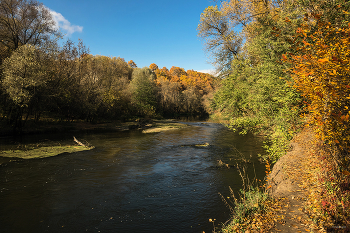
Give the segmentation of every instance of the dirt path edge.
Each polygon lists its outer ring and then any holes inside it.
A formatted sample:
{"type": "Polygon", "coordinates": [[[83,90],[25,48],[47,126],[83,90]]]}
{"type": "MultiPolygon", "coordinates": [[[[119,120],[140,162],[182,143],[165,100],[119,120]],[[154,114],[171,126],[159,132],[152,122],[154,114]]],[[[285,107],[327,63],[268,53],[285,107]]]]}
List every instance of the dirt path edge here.
{"type": "Polygon", "coordinates": [[[276,225],[270,232],[318,232],[310,227],[312,225],[312,221],[304,211],[304,207],[308,196],[306,189],[301,188],[301,180],[304,175],[303,165],[302,161],[307,152],[306,148],[296,141],[291,142],[291,150],[282,157],[279,160],[273,167],[272,171],[268,179],[268,186],[271,186],[269,193],[272,197],[282,199],[284,204],[283,204],[282,208],[278,214],[282,217],[283,221],[279,221],[276,225]]]}

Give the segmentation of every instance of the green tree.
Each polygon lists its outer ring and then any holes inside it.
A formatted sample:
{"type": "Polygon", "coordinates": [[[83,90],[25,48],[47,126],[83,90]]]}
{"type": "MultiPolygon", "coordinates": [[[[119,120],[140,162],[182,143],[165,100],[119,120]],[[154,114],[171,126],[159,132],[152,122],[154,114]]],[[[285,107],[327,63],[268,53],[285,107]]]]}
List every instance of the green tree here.
{"type": "MultiPolygon", "coordinates": [[[[3,72],[3,76],[2,85],[14,105],[11,110],[11,114],[9,117],[15,128],[21,129],[22,125],[22,117],[26,110],[28,115],[34,107],[35,102],[41,95],[46,84],[46,72],[44,68],[44,64],[41,52],[34,45],[25,45],[18,48],[10,57],[5,59],[2,66],[3,72]]],[[[40,105],[40,102],[36,101],[36,105],[40,105]]]]}
{"type": "Polygon", "coordinates": [[[131,83],[130,82],[132,93],[132,101],[138,115],[150,117],[155,115],[157,102],[156,97],[156,89],[155,82],[156,76],[154,72],[147,67],[145,67],[140,69],[136,69],[133,71],[131,83]]]}
{"type": "Polygon", "coordinates": [[[129,85],[129,77],[132,71],[132,68],[128,66],[124,59],[117,57],[96,56],[88,55],[81,60],[79,67],[83,89],[89,97],[87,103],[89,111],[87,114],[90,120],[97,118],[113,119],[120,118],[124,115],[128,114],[128,108],[127,106],[130,101],[126,91],[129,85]]]}
{"type": "Polygon", "coordinates": [[[252,3],[251,10],[246,12],[240,12],[232,6],[238,2],[245,2],[249,5],[246,1],[231,1],[226,3],[229,8],[225,8],[225,14],[230,18],[236,17],[237,22],[244,14],[251,18],[245,22],[244,29],[245,42],[244,47],[241,51],[231,63],[230,71],[231,75],[221,82],[221,86],[214,96],[212,106],[217,116],[227,119],[230,128],[245,133],[249,131],[265,135],[266,148],[268,153],[268,158],[274,162],[287,151],[289,141],[295,133],[299,118],[299,107],[301,100],[297,92],[292,88],[290,75],[285,72],[286,66],[281,63],[282,54],[292,52],[290,47],[293,31],[302,20],[300,11],[296,10],[292,11],[290,6],[281,4],[277,12],[277,5],[270,3],[265,5],[259,1],[252,3]],[[226,11],[233,10],[230,14],[226,11]]]}
{"type": "Polygon", "coordinates": [[[198,36],[204,40],[205,40],[206,51],[208,51],[212,56],[214,60],[213,63],[216,67],[218,72],[225,73],[229,70],[231,63],[234,58],[234,56],[238,54],[242,46],[242,37],[237,33],[236,33],[229,20],[223,12],[219,10],[217,6],[210,6],[205,9],[200,18],[200,22],[197,29],[198,31],[198,36]]]}
{"type": "MultiPolygon", "coordinates": [[[[21,46],[27,44],[37,45],[48,48],[50,43],[54,46],[55,42],[54,38],[58,38],[60,34],[48,9],[46,8],[40,3],[34,0],[0,0],[0,66],[5,59],[11,56],[12,53],[21,46]]],[[[13,113],[13,109],[11,97],[9,97],[4,87],[0,89],[0,114],[5,115],[10,112],[13,113]]],[[[0,84],[3,77],[2,72],[0,75],[0,84]]]]}

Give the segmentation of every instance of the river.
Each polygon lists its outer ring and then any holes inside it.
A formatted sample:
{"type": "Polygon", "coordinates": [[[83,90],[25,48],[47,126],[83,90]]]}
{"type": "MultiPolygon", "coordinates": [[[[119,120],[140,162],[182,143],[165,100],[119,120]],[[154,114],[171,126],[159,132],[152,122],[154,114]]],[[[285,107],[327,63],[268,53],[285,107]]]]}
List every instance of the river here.
{"type": "MultiPolygon", "coordinates": [[[[204,122],[187,122],[191,127],[158,133],[144,134],[139,131],[73,135],[81,140],[85,140],[96,147],[93,150],[61,155],[43,159],[19,160],[3,162],[0,166],[0,232],[109,232],[212,232],[214,225],[207,220],[216,219],[215,226],[229,219],[230,213],[218,193],[229,196],[229,186],[236,192],[243,186],[238,172],[234,165],[248,159],[248,173],[250,177],[256,176],[260,179],[264,177],[264,165],[258,162],[257,154],[262,153],[261,142],[251,135],[242,136],[229,130],[220,124],[204,122]],[[218,167],[218,160],[231,164],[230,168],[218,167]],[[210,146],[201,146],[208,142],[210,146]]],[[[72,134],[61,135],[47,135],[29,136],[22,138],[22,143],[33,143],[45,140],[72,140],[72,134]]],[[[1,139],[2,146],[15,143],[8,139],[1,139]]]]}

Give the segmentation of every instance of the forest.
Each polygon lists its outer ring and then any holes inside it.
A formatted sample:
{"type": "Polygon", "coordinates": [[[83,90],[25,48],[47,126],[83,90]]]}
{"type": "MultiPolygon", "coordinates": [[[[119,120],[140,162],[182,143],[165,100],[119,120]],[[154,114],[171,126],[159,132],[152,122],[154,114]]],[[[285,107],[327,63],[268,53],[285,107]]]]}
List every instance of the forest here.
{"type": "MultiPolygon", "coordinates": [[[[334,225],[350,226],[350,191],[349,187],[350,179],[349,111],[350,99],[349,59],[350,5],[349,1],[339,0],[324,1],[320,0],[228,0],[217,2],[221,4],[206,8],[201,15],[198,27],[198,35],[205,43],[205,48],[211,55],[212,61],[223,78],[211,102],[212,118],[224,120],[228,127],[243,134],[251,132],[264,137],[266,153],[261,157],[267,162],[267,176],[270,172],[270,165],[275,163],[291,149],[290,141],[305,131],[312,132],[313,142],[306,146],[307,150],[302,163],[315,169],[309,172],[313,178],[309,184],[308,210],[318,230],[330,231],[334,225]]],[[[262,223],[256,221],[257,217],[248,218],[248,214],[259,212],[261,208],[255,209],[246,204],[246,212],[237,209],[236,216],[231,225],[224,232],[243,232],[267,229],[255,227],[262,223]]],[[[254,195],[259,199],[257,192],[249,190],[244,196],[254,195]]],[[[257,206],[263,206],[259,201],[257,206]]]]}
{"type": "Polygon", "coordinates": [[[88,54],[89,50],[80,39],[78,45],[69,40],[62,44],[62,37],[61,32],[53,28],[54,22],[49,12],[41,3],[34,1],[15,0],[17,1],[0,1],[0,63],[1,67],[0,78],[0,120],[3,125],[11,126],[15,132],[21,132],[27,121],[31,121],[38,124],[42,121],[57,121],[66,122],[79,121],[94,122],[132,120],[136,118],[152,118],[190,116],[208,116],[209,100],[219,80],[211,75],[173,66],[169,70],[165,67],[159,69],[157,65],[153,63],[148,67],[139,68],[132,60],[127,62],[122,58],[88,54]]]}
{"type": "MultiPolygon", "coordinates": [[[[134,61],[127,62],[122,58],[88,54],[89,50],[82,40],[76,44],[69,40],[61,45],[62,34],[53,27],[54,22],[48,10],[39,2],[23,0],[2,0],[0,4],[0,124],[11,128],[18,133],[25,127],[27,122],[58,121],[64,122],[83,121],[93,123],[107,121],[125,121],[137,118],[154,118],[188,116],[207,116],[225,123],[229,128],[242,134],[253,133],[264,138],[266,153],[260,157],[266,163],[267,175],[271,172],[270,166],[276,163],[291,149],[290,142],[301,133],[310,130],[314,139],[305,155],[304,164],[311,164],[312,187],[309,191],[307,208],[317,230],[325,230],[333,226],[350,226],[350,129],[349,125],[350,105],[350,3],[345,0],[236,0],[216,1],[217,5],[207,7],[201,15],[197,30],[213,63],[217,69],[218,77],[174,66],[169,69],[152,64],[148,67],[138,68],[134,61]]],[[[257,204],[236,204],[237,208],[231,224],[223,232],[258,232],[267,230],[259,220],[268,218],[273,200],[265,197],[266,185],[264,189],[251,189],[242,193],[247,196],[256,195],[257,204]],[[240,205],[245,205],[243,213],[240,205]]]]}

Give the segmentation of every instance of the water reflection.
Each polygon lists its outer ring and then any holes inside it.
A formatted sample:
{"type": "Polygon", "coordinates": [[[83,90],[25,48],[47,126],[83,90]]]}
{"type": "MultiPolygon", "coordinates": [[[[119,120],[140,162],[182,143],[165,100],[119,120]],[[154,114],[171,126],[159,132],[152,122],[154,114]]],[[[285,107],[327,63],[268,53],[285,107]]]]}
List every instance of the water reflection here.
{"type": "MultiPolygon", "coordinates": [[[[252,157],[249,167],[250,172],[254,164],[257,175],[264,176],[263,166],[257,163],[256,154],[261,152],[261,144],[252,136],[240,136],[217,124],[209,123],[190,123],[193,127],[154,134],[143,134],[139,132],[126,132],[88,135],[78,135],[96,147],[95,150],[62,155],[51,158],[11,162],[0,165],[0,222],[3,232],[170,232],[212,232],[212,225],[207,220],[214,217],[218,222],[228,220],[229,212],[220,199],[218,192],[228,195],[228,185],[237,190],[242,186],[236,168],[220,169],[216,167],[218,159],[229,163],[238,158],[236,148],[247,158],[252,157]],[[197,147],[195,145],[209,143],[208,147],[197,147]]],[[[63,135],[69,139],[71,135],[63,135]]]]}

